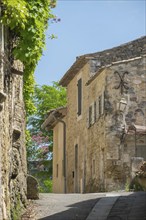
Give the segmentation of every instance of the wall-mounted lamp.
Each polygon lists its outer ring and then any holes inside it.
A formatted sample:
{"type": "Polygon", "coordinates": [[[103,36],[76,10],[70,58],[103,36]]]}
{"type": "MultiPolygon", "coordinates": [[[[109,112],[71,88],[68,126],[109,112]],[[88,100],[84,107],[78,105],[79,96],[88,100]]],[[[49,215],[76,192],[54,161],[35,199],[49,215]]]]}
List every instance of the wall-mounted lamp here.
{"type": "Polygon", "coordinates": [[[119,103],[119,109],[118,110],[122,112],[124,112],[126,110],[127,102],[125,98],[122,98],[119,103]]]}

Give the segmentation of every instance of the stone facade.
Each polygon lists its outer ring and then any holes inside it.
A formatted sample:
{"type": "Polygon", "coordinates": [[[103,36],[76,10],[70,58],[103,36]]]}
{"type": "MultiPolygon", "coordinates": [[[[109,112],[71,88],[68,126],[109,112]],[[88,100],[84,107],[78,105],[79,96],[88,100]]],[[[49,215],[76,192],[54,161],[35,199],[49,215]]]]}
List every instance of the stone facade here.
{"type": "Polygon", "coordinates": [[[0,67],[0,208],[0,219],[6,220],[11,219],[20,219],[19,215],[26,202],[26,176],[27,172],[26,167],[27,167],[26,162],[25,135],[25,114],[23,96],[23,65],[18,61],[13,61],[13,65],[9,57],[10,53],[9,49],[9,45],[7,39],[11,42],[9,34],[7,30],[1,24],[0,31],[0,54],[1,58],[0,67]]]}
{"type": "MultiPolygon", "coordinates": [[[[68,193],[77,192],[93,192],[117,190],[125,188],[125,184],[133,178],[132,174],[133,158],[144,158],[139,160],[146,160],[146,105],[146,36],[118,47],[92,54],[88,54],[77,58],[75,62],[63,77],[59,83],[67,88],[67,114],[65,119],[66,127],[66,181],[68,193]],[[125,100],[127,105],[124,111],[119,111],[121,100],[125,100]]],[[[54,128],[55,136],[59,137],[56,133],[56,123],[50,129],[54,128]]],[[[58,142],[54,141],[55,148],[58,142]]],[[[57,154],[61,151],[59,148],[57,154]]]]}

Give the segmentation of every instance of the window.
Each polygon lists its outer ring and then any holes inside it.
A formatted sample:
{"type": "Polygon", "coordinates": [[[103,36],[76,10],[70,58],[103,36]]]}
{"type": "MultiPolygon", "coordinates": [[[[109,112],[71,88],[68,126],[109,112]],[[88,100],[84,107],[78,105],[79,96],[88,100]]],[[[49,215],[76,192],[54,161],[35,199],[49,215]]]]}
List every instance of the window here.
{"type": "Polygon", "coordinates": [[[105,106],[105,92],[103,92],[101,98],[102,99],[101,102],[101,114],[105,113],[104,112],[105,106]]]}
{"type": "Polygon", "coordinates": [[[99,117],[101,115],[102,109],[102,98],[103,97],[99,96],[99,117]]]}
{"type": "Polygon", "coordinates": [[[92,122],[92,104],[89,108],[89,126],[91,126],[92,122]]]}
{"type": "Polygon", "coordinates": [[[94,122],[96,122],[96,115],[97,117],[96,113],[97,109],[96,111],[96,100],[94,103],[94,122]]]}
{"type": "Polygon", "coordinates": [[[99,116],[99,98],[97,98],[96,101],[96,120],[98,120],[99,116]]]}
{"type": "Polygon", "coordinates": [[[64,160],[62,160],[62,176],[64,176],[64,160]]]}
{"type": "Polygon", "coordinates": [[[105,103],[105,99],[104,101],[105,97],[104,99],[105,95],[105,92],[103,92],[89,107],[87,115],[87,126],[88,128],[96,122],[103,113],[104,115],[105,103]]]}
{"type": "Polygon", "coordinates": [[[56,176],[58,179],[58,172],[59,168],[58,170],[58,165],[57,163],[56,170],[56,176]]]}
{"type": "Polygon", "coordinates": [[[95,172],[95,158],[93,161],[92,170],[93,168],[92,173],[94,176],[95,172]]]}
{"type": "Polygon", "coordinates": [[[78,81],[78,85],[77,83],[78,89],[78,113],[77,111],[78,116],[80,116],[82,112],[82,80],[81,77],[78,81]]]}

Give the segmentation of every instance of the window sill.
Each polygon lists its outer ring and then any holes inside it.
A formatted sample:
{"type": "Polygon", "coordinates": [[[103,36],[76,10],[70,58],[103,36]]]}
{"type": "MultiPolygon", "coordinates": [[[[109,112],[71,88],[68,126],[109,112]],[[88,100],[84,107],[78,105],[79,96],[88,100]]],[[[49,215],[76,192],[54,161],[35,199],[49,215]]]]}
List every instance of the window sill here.
{"type": "Polygon", "coordinates": [[[77,114],[77,121],[80,121],[82,119],[82,115],[80,115],[78,116],[77,114]]]}

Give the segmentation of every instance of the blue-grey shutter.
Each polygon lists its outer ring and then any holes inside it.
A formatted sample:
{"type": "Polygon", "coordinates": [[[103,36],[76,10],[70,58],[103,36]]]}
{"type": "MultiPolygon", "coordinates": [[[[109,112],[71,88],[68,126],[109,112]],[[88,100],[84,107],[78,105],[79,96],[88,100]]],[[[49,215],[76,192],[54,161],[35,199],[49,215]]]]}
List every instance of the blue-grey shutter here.
{"type": "Polygon", "coordinates": [[[99,98],[97,98],[96,101],[96,120],[98,120],[99,116],[99,98]]]}
{"type": "Polygon", "coordinates": [[[104,91],[102,92],[101,101],[101,114],[105,113],[104,112],[104,91]]]}
{"type": "Polygon", "coordinates": [[[82,112],[82,79],[79,79],[78,82],[78,116],[80,116],[82,112]]]}
{"type": "Polygon", "coordinates": [[[92,124],[96,123],[95,122],[95,118],[94,113],[95,115],[94,106],[94,101],[91,106],[92,106],[92,124]]]}

